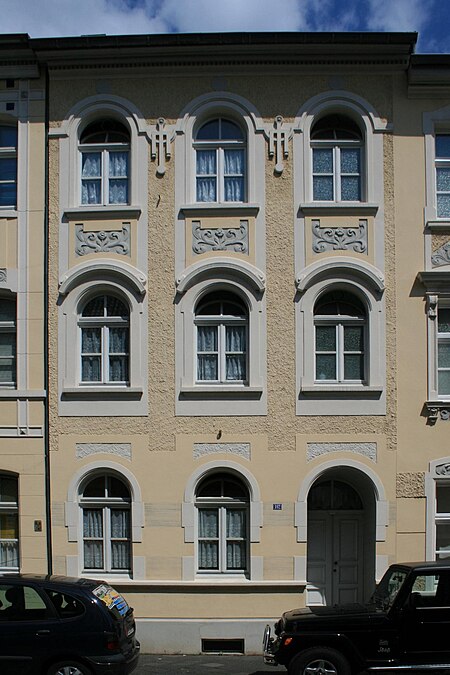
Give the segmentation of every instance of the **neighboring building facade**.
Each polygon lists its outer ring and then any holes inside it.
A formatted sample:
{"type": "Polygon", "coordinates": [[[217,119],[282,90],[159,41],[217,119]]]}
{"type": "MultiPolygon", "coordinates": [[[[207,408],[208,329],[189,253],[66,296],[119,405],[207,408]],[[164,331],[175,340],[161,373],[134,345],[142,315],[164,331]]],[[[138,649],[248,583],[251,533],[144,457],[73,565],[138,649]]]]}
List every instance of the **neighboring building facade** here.
{"type": "MultiPolygon", "coordinates": [[[[445,556],[450,546],[450,449],[446,446],[450,399],[450,58],[413,55],[416,34],[301,34],[279,33],[65,38],[29,40],[41,74],[47,78],[48,162],[48,299],[50,539],[48,564],[55,573],[106,578],[126,594],[135,608],[143,651],[259,650],[263,624],[288,607],[363,600],[391,561],[445,556]]],[[[0,470],[21,472],[8,464],[7,455],[0,470]]],[[[38,457],[45,468],[45,446],[38,457]]]]}
{"type": "Polygon", "coordinates": [[[45,259],[45,240],[44,221],[46,188],[45,83],[27,36],[0,36],[0,567],[1,571],[47,572],[48,566],[46,486],[47,447],[45,441],[46,416],[45,395],[46,383],[45,324],[46,302],[44,282],[45,259]]]}

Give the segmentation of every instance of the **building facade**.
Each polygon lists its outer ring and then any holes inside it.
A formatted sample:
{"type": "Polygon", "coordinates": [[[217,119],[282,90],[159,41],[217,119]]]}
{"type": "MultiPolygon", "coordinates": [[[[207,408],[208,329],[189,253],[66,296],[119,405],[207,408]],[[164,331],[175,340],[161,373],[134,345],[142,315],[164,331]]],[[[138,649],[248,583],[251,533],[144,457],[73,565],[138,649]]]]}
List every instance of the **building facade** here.
{"type": "Polygon", "coordinates": [[[46,330],[45,265],[46,137],[45,132],[46,82],[27,37],[1,35],[0,40],[0,457],[0,571],[46,572],[48,568],[49,550],[47,483],[48,454],[46,440],[46,330]]]}
{"type": "MultiPolygon", "coordinates": [[[[42,271],[36,286],[20,286],[30,294],[48,289],[47,303],[28,303],[41,320],[38,344],[43,344],[48,313],[48,366],[42,354],[42,390],[48,375],[48,435],[42,422],[35,463],[40,477],[34,484],[43,519],[42,560],[54,573],[106,578],[127,595],[135,609],[144,652],[258,651],[264,623],[292,606],[362,601],[391,561],[445,557],[450,543],[450,451],[446,441],[450,411],[450,61],[447,56],[415,56],[415,34],[301,34],[281,33],[24,39],[39,75],[32,85],[46,90],[46,114],[41,119],[39,152],[29,153],[28,176],[37,161],[36,206],[27,217],[39,220],[26,256],[18,239],[18,260],[42,271]]],[[[20,455],[7,440],[0,470],[25,481],[20,455]]],[[[25,523],[18,532],[21,570],[34,567],[25,523]]],[[[25,217],[19,207],[0,220],[5,236],[25,217]]],[[[20,411],[25,387],[8,382],[6,401],[14,394],[20,411]]],[[[21,490],[15,506],[22,520],[28,508],[21,490]]],[[[24,453],[31,439],[16,439],[24,453]]]]}

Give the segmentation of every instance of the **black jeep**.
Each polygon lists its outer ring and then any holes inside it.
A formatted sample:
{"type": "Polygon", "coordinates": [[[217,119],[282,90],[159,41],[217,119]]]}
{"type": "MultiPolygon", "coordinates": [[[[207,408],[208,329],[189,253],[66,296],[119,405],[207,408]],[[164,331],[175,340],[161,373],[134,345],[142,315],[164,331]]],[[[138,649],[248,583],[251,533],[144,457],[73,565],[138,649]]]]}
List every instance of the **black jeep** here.
{"type": "Polygon", "coordinates": [[[313,607],[285,612],[274,626],[275,637],[271,637],[271,629],[267,625],[264,636],[264,660],[266,664],[287,666],[289,675],[347,675],[364,671],[450,669],[450,561],[393,564],[384,575],[368,603],[364,605],[347,605],[328,607],[313,607]]]}

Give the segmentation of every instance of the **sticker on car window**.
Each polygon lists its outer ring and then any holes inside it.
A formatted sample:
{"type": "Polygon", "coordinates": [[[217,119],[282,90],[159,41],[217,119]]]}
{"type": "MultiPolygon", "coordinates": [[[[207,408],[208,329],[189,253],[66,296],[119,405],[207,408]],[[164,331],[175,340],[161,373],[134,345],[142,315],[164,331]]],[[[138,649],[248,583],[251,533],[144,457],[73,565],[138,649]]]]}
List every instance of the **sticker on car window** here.
{"type": "Polygon", "coordinates": [[[107,585],[101,585],[93,590],[94,595],[102,601],[106,605],[108,609],[112,611],[116,610],[120,616],[125,616],[129,610],[129,606],[123,597],[111,587],[107,585]]]}

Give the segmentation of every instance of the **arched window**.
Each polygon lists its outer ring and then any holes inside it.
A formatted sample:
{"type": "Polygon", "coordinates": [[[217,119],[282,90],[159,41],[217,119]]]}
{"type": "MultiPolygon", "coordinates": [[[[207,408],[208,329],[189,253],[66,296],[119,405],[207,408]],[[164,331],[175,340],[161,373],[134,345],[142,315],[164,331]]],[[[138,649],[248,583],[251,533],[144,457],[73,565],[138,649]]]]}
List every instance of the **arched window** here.
{"type": "Polygon", "coordinates": [[[195,320],[197,335],[197,382],[247,382],[247,376],[248,312],[242,300],[235,294],[228,292],[214,292],[203,297],[198,304],[195,311],[195,320]]]}
{"type": "Polygon", "coordinates": [[[246,202],[246,139],[244,133],[238,124],[228,119],[222,118],[217,118],[205,122],[198,130],[195,136],[194,144],[196,156],[196,196],[197,202],[246,202]]]}
{"type": "Polygon", "coordinates": [[[363,140],[360,128],[351,118],[340,114],[331,114],[319,119],[312,128],[311,133],[312,162],[313,172],[313,201],[354,202],[362,200],[362,173],[361,169],[363,140]]]}
{"type": "Polygon", "coordinates": [[[80,330],[81,358],[81,383],[129,384],[129,309],[123,301],[112,295],[98,295],[88,301],[84,306],[78,321],[80,330]]]}
{"type": "Polygon", "coordinates": [[[0,125],[0,207],[10,207],[15,208],[17,201],[17,127],[9,125],[0,125]]]}
{"type": "Polygon", "coordinates": [[[81,156],[81,204],[86,205],[129,204],[129,159],[130,137],[129,131],[124,124],[114,119],[108,118],[95,121],[90,124],[82,131],[79,141],[81,156]]]}
{"type": "Polygon", "coordinates": [[[82,513],[83,551],[83,570],[97,570],[106,572],[131,571],[131,523],[130,512],[131,498],[129,488],[122,479],[112,474],[105,474],[92,476],[82,484],[79,495],[79,502],[82,513]]]}
{"type": "Polygon", "coordinates": [[[0,474],[0,570],[10,571],[19,569],[19,547],[18,524],[18,482],[16,477],[5,474],[0,474]]]}
{"type": "Polygon", "coordinates": [[[335,290],[322,295],[315,304],[314,311],[315,345],[315,380],[333,382],[362,382],[366,380],[365,365],[365,344],[366,312],[362,302],[354,295],[346,291],[335,290]]]}
{"type": "Polygon", "coordinates": [[[0,387],[14,387],[16,384],[16,303],[15,299],[0,298],[0,387]]]}
{"type": "Polygon", "coordinates": [[[244,573],[248,571],[248,546],[249,534],[248,529],[249,497],[248,490],[241,480],[230,473],[212,473],[201,481],[196,492],[196,504],[198,515],[198,533],[197,568],[199,573],[244,573]]]}

